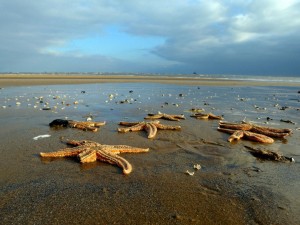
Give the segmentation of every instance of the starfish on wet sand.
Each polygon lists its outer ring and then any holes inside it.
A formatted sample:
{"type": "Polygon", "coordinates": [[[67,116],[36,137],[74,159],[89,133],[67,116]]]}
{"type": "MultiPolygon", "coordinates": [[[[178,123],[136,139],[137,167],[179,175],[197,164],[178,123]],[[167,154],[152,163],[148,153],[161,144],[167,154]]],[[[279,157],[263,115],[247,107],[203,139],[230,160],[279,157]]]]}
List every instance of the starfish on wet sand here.
{"type": "Polygon", "coordinates": [[[138,131],[145,130],[148,134],[148,139],[153,138],[156,136],[157,132],[158,129],[165,130],[179,130],[182,128],[179,126],[173,126],[160,124],[160,121],[154,120],[156,121],[148,122],[143,121],[141,122],[120,122],[119,125],[128,126],[130,127],[125,128],[118,128],[118,132],[124,133],[132,131],[138,131]]]}
{"type": "Polygon", "coordinates": [[[182,113],[181,115],[167,114],[159,112],[157,113],[159,114],[148,114],[148,116],[143,119],[165,119],[173,121],[180,121],[180,119],[185,119],[184,115],[182,113]]]}
{"type": "Polygon", "coordinates": [[[194,117],[198,119],[211,119],[222,120],[223,118],[222,116],[218,116],[211,113],[197,113],[195,114],[190,116],[193,117],[194,117]]]}
{"type": "Polygon", "coordinates": [[[231,142],[234,140],[238,140],[244,137],[250,140],[251,140],[264,143],[272,143],[275,141],[270,137],[280,138],[284,138],[289,135],[293,132],[289,129],[282,129],[256,125],[251,123],[244,122],[238,123],[233,123],[222,121],[220,121],[218,130],[224,132],[232,134],[227,141],[231,142]]]}
{"type": "Polygon", "coordinates": [[[83,141],[70,140],[65,143],[74,147],[69,148],[65,148],[55,152],[41,152],[40,155],[42,157],[56,158],[65,157],[78,157],[81,163],[87,163],[96,161],[98,158],[98,160],[112,164],[115,164],[123,169],[123,174],[128,174],[132,172],[132,167],[130,163],[125,159],[119,156],[118,154],[123,153],[135,153],[148,152],[149,148],[143,149],[145,148],[140,148],[124,145],[104,145],[93,141],[81,140],[83,141]]]}
{"type": "Polygon", "coordinates": [[[105,122],[101,122],[85,121],[64,120],[62,120],[64,119],[56,119],[49,123],[50,128],[51,127],[67,127],[80,129],[86,131],[91,131],[96,132],[100,126],[102,126],[106,124],[105,122]]]}
{"type": "Polygon", "coordinates": [[[284,128],[283,129],[277,128],[273,128],[265,126],[261,126],[246,122],[243,121],[239,123],[233,123],[224,121],[220,121],[219,124],[220,127],[223,128],[235,130],[241,130],[250,131],[256,133],[265,135],[271,137],[279,138],[283,138],[291,134],[293,130],[284,128]]]}
{"type": "Polygon", "coordinates": [[[273,143],[274,141],[275,140],[265,135],[261,134],[254,133],[249,131],[241,130],[235,130],[223,128],[220,128],[219,126],[218,131],[219,131],[231,134],[231,135],[228,139],[229,143],[230,142],[242,139],[240,138],[243,138],[254,141],[264,143],[273,143]]]}

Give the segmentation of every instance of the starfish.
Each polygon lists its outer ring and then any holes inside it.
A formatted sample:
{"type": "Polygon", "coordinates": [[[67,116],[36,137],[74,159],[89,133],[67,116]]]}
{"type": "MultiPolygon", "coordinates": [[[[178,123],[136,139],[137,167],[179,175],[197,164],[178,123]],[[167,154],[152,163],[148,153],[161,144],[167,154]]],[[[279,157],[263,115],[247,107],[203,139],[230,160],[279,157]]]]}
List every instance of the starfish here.
{"type": "Polygon", "coordinates": [[[274,128],[263,126],[256,125],[251,123],[243,122],[243,121],[240,123],[232,123],[224,121],[220,121],[219,125],[221,129],[222,128],[223,128],[235,130],[241,130],[250,131],[256,133],[265,135],[271,137],[279,138],[283,138],[291,134],[293,130],[289,129],[284,129],[274,128]]]}
{"type": "Polygon", "coordinates": [[[105,122],[101,122],[83,121],[65,120],[60,119],[56,119],[49,123],[50,128],[51,127],[67,127],[80,129],[85,131],[87,130],[95,132],[97,131],[99,127],[105,125],[105,122]]]}
{"type": "Polygon", "coordinates": [[[183,114],[179,115],[172,115],[159,112],[157,113],[159,114],[148,114],[148,116],[143,119],[165,119],[175,121],[180,121],[180,119],[185,119],[184,115],[183,114]]]}
{"type": "Polygon", "coordinates": [[[65,143],[74,146],[71,148],[65,148],[55,152],[50,152],[46,153],[42,152],[40,154],[41,157],[48,157],[52,158],[67,157],[78,157],[81,163],[87,163],[96,161],[98,158],[98,160],[112,164],[115,164],[123,169],[123,174],[128,174],[132,172],[132,167],[130,163],[125,159],[117,155],[123,153],[133,153],[148,152],[149,148],[143,149],[145,148],[140,148],[124,145],[105,145],[92,141],[85,140],[79,141],[74,140],[70,140],[65,143]]]}
{"type": "Polygon", "coordinates": [[[263,143],[272,143],[275,141],[270,137],[280,138],[284,138],[288,135],[290,135],[291,131],[290,129],[283,129],[273,128],[262,126],[260,126],[249,123],[244,122],[240,123],[233,123],[222,121],[220,121],[218,130],[224,132],[231,134],[232,134],[228,139],[229,143],[235,140],[238,140],[244,137],[250,140],[251,140],[263,143]]]}
{"type": "Polygon", "coordinates": [[[217,116],[211,113],[197,113],[193,115],[190,116],[193,117],[194,117],[198,119],[215,119],[220,120],[224,118],[221,116],[217,116]]]}
{"type": "Polygon", "coordinates": [[[160,124],[160,121],[154,120],[156,121],[148,122],[143,121],[141,122],[120,122],[119,125],[130,126],[126,128],[118,128],[118,132],[125,133],[131,131],[136,131],[145,130],[148,134],[148,139],[153,138],[156,136],[157,132],[158,129],[165,130],[179,130],[182,128],[179,126],[173,126],[160,124]]]}
{"type": "Polygon", "coordinates": [[[239,139],[244,138],[254,141],[264,143],[273,143],[274,141],[275,140],[265,135],[261,134],[254,133],[249,131],[241,130],[235,130],[223,128],[220,128],[219,126],[218,131],[220,131],[225,132],[231,134],[232,134],[228,139],[229,143],[230,142],[237,140],[241,140],[239,139]]]}

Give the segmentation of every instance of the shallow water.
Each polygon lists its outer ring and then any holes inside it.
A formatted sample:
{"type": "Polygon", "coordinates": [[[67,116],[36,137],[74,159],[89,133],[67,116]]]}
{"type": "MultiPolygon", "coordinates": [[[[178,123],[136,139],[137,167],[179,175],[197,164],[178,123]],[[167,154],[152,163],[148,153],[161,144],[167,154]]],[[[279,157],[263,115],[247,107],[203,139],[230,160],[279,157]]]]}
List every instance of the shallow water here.
{"type": "Polygon", "coordinates": [[[60,224],[64,223],[85,224],[177,224],[300,224],[300,219],[298,213],[300,209],[299,188],[300,183],[299,170],[299,109],[300,96],[297,87],[216,87],[129,83],[64,85],[22,87],[0,89],[1,141],[0,188],[0,217],[4,224],[60,224]],[[74,159],[43,160],[38,156],[39,152],[55,151],[66,146],[59,141],[61,137],[73,139],[88,139],[107,144],[125,144],[142,147],[150,147],[150,153],[121,155],[133,164],[133,172],[125,177],[119,168],[100,162],[81,165],[74,159]],[[293,128],[293,134],[285,140],[277,140],[272,145],[263,145],[243,140],[232,144],[227,142],[228,135],[217,131],[218,122],[191,118],[190,108],[202,108],[217,115],[223,115],[226,121],[239,121],[244,120],[275,127],[293,128]],[[159,111],[170,114],[185,114],[186,120],[175,122],[162,120],[160,123],[182,125],[182,131],[159,131],[155,139],[149,140],[144,132],[120,134],[117,130],[119,121],[141,121],[149,113],[155,113],[159,111]],[[71,129],[50,129],[48,125],[52,120],[59,118],[63,119],[84,120],[90,115],[94,121],[104,121],[108,123],[95,133],[71,129]],[[244,145],[267,148],[294,158],[296,163],[278,163],[257,160],[243,147],[244,145]],[[193,169],[193,164],[201,164],[202,168],[198,172],[193,169]],[[35,136],[49,134],[50,137],[33,140],[35,136]],[[195,172],[194,176],[185,175],[186,170],[195,172]],[[280,122],[280,120],[290,120],[296,124],[280,122]],[[48,106],[52,110],[42,110],[48,106]]]}

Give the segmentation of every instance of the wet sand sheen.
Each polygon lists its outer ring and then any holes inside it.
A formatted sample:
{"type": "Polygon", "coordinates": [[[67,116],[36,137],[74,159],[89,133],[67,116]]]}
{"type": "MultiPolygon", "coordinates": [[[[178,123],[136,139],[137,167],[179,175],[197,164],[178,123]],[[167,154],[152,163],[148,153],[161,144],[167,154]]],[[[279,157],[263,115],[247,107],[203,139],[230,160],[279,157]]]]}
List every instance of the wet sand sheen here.
{"type": "MultiPolygon", "coordinates": [[[[10,92],[5,87],[2,92],[6,99],[8,107],[0,110],[3,128],[0,132],[2,143],[5,148],[1,148],[2,162],[0,166],[1,185],[0,216],[4,224],[11,223],[60,224],[64,223],[99,224],[175,224],[252,224],[259,223],[296,224],[299,220],[295,212],[297,211],[280,189],[284,182],[290,182],[290,189],[296,184],[291,182],[299,169],[298,165],[266,163],[259,162],[243,149],[243,143],[228,144],[226,140],[227,135],[216,131],[217,121],[204,121],[190,118],[187,109],[193,106],[201,106],[218,114],[223,112],[230,121],[237,116],[229,114],[231,106],[237,108],[236,104],[227,107],[220,88],[208,89],[201,87],[201,93],[194,87],[141,84],[102,84],[96,85],[87,85],[45,86],[20,89],[10,92]],[[75,159],[42,160],[37,154],[42,151],[54,151],[66,146],[59,141],[61,137],[92,140],[106,144],[126,144],[141,147],[150,147],[150,152],[143,154],[122,154],[133,166],[133,172],[128,176],[122,175],[122,170],[117,167],[99,162],[81,165],[75,159]],[[160,110],[169,113],[184,113],[188,119],[178,122],[162,121],[163,124],[182,125],[182,131],[160,131],[155,139],[149,140],[144,132],[121,134],[117,132],[118,122],[125,119],[129,121],[143,120],[147,113],[154,113],[160,110]],[[48,123],[57,118],[83,119],[83,115],[92,113],[97,121],[106,120],[107,124],[96,133],[79,131],[74,129],[50,129],[48,123]],[[53,106],[56,101],[70,102],[71,106],[67,107],[63,110],[57,109],[53,112],[34,109],[32,97],[41,95],[53,106]],[[35,141],[31,138],[43,134],[50,134],[51,137],[35,141]],[[8,98],[15,100],[16,96],[22,104],[16,107],[8,98]],[[198,171],[193,170],[193,164],[201,163],[202,169],[198,171]],[[108,93],[119,93],[111,102],[108,98],[108,93]],[[52,100],[53,95],[65,95],[64,99],[52,100]],[[195,171],[194,176],[185,175],[186,170],[195,171]],[[119,100],[130,99],[130,104],[121,104],[119,100]],[[284,171],[289,171],[291,177],[284,177],[284,171]],[[80,100],[78,105],[72,105],[74,99],[80,100]],[[270,186],[278,180],[278,188],[270,186]],[[181,93],[185,94],[184,99],[177,97],[181,93]],[[272,169],[278,175],[274,179],[272,169]],[[32,105],[27,106],[27,98],[32,105]],[[216,146],[212,142],[222,144],[216,146]],[[82,95],[81,90],[87,91],[82,95]],[[130,89],[135,92],[129,94],[130,89]],[[207,98],[202,95],[208,94],[207,98]]],[[[299,133],[295,132],[286,145],[278,140],[271,148],[281,150],[286,148],[286,154],[294,152],[299,138],[299,133]]],[[[243,112],[251,119],[249,112],[243,112]]],[[[234,90],[242,94],[242,89],[234,90]]],[[[295,129],[295,126],[283,124],[295,129]]]]}

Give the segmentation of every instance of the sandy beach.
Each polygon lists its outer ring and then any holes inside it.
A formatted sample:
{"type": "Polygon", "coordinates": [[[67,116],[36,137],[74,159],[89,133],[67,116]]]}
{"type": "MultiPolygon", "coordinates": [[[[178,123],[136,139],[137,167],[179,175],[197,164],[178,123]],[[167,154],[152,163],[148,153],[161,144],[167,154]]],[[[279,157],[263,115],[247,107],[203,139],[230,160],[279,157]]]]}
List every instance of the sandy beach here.
{"type": "Polygon", "coordinates": [[[1,142],[0,187],[0,218],[3,224],[300,224],[299,212],[300,208],[299,187],[300,183],[299,170],[300,153],[298,149],[300,137],[299,100],[299,85],[290,83],[254,82],[184,78],[168,78],[137,76],[51,76],[10,74],[0,76],[0,118],[2,126],[0,133],[1,142]],[[144,148],[150,148],[150,152],[137,154],[119,154],[132,164],[133,170],[129,175],[124,175],[119,167],[102,162],[80,164],[76,158],[49,159],[40,157],[38,153],[55,151],[67,147],[61,139],[90,140],[109,145],[123,144],[144,148]],[[192,107],[223,116],[225,121],[238,121],[245,120],[253,123],[272,127],[292,129],[293,133],[285,139],[275,139],[274,144],[262,144],[246,140],[228,143],[228,134],[217,131],[219,120],[203,120],[192,118],[192,107]],[[149,140],[145,131],[125,133],[118,133],[119,121],[143,121],[146,114],[158,112],[173,114],[184,114],[186,119],[179,121],[160,120],[162,124],[182,126],[180,131],[159,130],[155,138],[149,140]],[[55,119],[68,119],[84,121],[90,116],[94,121],[106,121],[106,125],[102,127],[96,132],[91,132],[68,128],[54,129],[49,127],[49,123],[55,119]],[[248,152],[245,145],[257,148],[265,148],[294,158],[296,162],[276,162],[259,160],[248,152]],[[200,170],[193,169],[196,164],[202,165],[200,170]],[[40,135],[50,136],[33,140],[40,135]],[[193,172],[192,176],[187,174],[186,170],[193,172]]]}
{"type": "Polygon", "coordinates": [[[99,76],[95,75],[82,75],[78,74],[74,75],[56,74],[51,75],[45,74],[0,74],[0,86],[9,86],[42,85],[65,84],[77,84],[100,83],[118,83],[122,82],[131,83],[161,83],[168,84],[191,85],[220,86],[300,86],[300,83],[284,82],[268,82],[235,80],[202,78],[186,77],[162,76],[157,76],[153,75],[149,76],[141,76],[133,75],[135,76],[125,75],[103,75],[99,76]]]}

